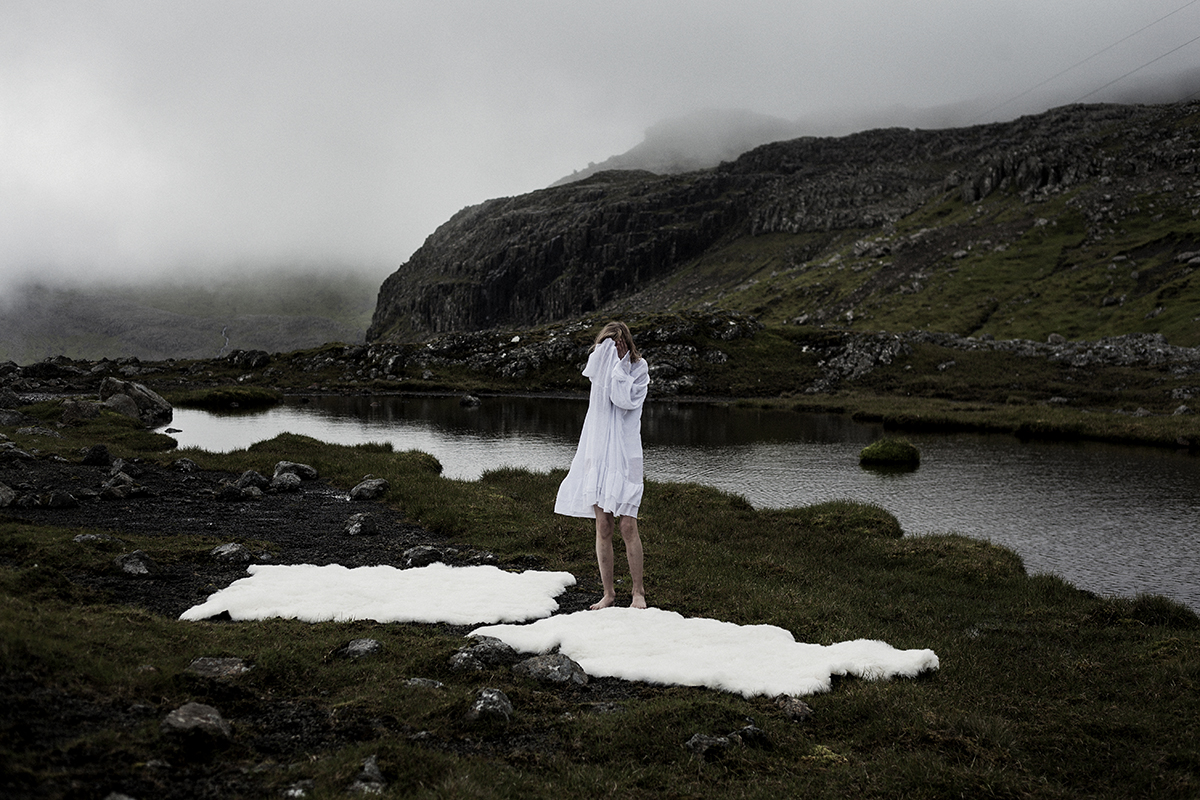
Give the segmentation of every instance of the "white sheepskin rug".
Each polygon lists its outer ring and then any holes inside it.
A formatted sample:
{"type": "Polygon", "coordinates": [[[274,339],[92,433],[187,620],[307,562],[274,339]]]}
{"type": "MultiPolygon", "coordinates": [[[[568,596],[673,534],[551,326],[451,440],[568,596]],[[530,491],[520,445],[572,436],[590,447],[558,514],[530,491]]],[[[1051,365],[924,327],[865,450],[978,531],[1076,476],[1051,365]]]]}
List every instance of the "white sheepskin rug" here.
{"type": "Polygon", "coordinates": [[[702,686],[749,697],[757,695],[807,695],[830,690],[832,675],[854,675],[869,679],[917,676],[921,671],[938,669],[939,659],[932,650],[898,650],[881,641],[855,640],[825,646],[797,642],[788,630],[768,625],[743,626],[704,618],[688,618],[662,609],[611,608],[554,616],[523,625],[502,624],[478,628],[469,635],[496,637],[521,652],[546,653],[559,649],[593,677],[611,677],[670,685],[702,686]]]}
{"type": "Polygon", "coordinates": [[[203,620],[227,611],[232,619],[240,621],[274,618],[291,618],[309,622],[368,620],[387,622],[445,623],[460,625],[526,621],[549,616],[559,608],[555,597],[576,581],[570,573],[535,571],[511,573],[492,566],[452,567],[439,563],[420,568],[402,569],[386,566],[349,568],[338,565],[255,565],[248,567],[249,577],[238,580],[182,614],[181,620],[203,620]]]}

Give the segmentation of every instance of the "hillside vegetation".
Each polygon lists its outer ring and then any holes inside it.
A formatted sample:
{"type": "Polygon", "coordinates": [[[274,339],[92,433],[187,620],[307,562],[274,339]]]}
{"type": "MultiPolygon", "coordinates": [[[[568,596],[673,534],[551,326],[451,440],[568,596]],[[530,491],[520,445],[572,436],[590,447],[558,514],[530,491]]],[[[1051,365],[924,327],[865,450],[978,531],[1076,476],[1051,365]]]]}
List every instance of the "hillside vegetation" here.
{"type": "Polygon", "coordinates": [[[1055,332],[1071,339],[1095,339],[1122,333],[1160,333],[1175,345],[1200,345],[1200,284],[1191,277],[1200,256],[1200,102],[1157,106],[1072,106],[1006,123],[937,131],[887,129],[838,138],[809,137],[764,145],[713,169],[663,177],[646,172],[603,172],[582,181],[467,208],[443,225],[383,285],[367,341],[414,340],[436,332],[479,330],[565,320],[593,313],[718,309],[750,312],[768,324],[813,323],[862,331],[931,331],[1041,340],[1055,332]]]}

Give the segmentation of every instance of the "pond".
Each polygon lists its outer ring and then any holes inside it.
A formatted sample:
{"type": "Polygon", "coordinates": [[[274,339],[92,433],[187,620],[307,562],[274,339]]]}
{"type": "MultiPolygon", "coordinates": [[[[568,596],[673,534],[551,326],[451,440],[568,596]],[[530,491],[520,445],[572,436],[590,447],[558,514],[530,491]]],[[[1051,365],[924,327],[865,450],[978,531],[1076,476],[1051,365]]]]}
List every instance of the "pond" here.
{"type": "MultiPolygon", "coordinates": [[[[876,503],[896,515],[907,535],[953,532],[1003,545],[1021,554],[1029,573],[1052,572],[1087,590],[1113,595],[1161,594],[1200,610],[1200,458],[1169,450],[1086,442],[1070,443],[1027,442],[999,434],[905,434],[922,452],[921,466],[913,472],[880,472],[859,467],[858,452],[884,433],[881,425],[856,423],[846,417],[711,405],[648,403],[642,422],[648,480],[695,482],[739,494],[756,507],[792,507],[840,498],[876,503]]],[[[463,407],[455,397],[316,397],[298,399],[264,412],[227,415],[177,408],[171,426],[180,445],[227,453],[287,431],[341,444],[388,441],[398,450],[419,449],[438,457],[448,478],[475,480],[486,470],[513,465],[540,471],[568,468],[586,409],[586,399],[486,398],[478,408],[463,407]]]]}

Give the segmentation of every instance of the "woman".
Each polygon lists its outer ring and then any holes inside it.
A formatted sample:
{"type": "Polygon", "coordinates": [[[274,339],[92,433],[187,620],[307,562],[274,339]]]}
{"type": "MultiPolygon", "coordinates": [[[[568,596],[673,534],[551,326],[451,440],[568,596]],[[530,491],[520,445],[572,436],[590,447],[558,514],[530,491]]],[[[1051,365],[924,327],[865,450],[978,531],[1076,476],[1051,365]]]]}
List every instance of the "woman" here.
{"type": "Polygon", "coordinates": [[[640,430],[641,414],[649,383],[648,366],[638,351],[626,323],[613,321],[607,324],[597,336],[583,374],[591,379],[590,398],[577,452],[556,497],[555,512],[563,515],[596,519],[596,552],[604,594],[600,600],[591,606],[592,610],[608,607],[615,602],[613,535],[618,526],[625,544],[632,584],[632,607],[646,608],[643,584],[643,552],[637,525],[637,514],[643,492],[643,458],[640,430]]]}

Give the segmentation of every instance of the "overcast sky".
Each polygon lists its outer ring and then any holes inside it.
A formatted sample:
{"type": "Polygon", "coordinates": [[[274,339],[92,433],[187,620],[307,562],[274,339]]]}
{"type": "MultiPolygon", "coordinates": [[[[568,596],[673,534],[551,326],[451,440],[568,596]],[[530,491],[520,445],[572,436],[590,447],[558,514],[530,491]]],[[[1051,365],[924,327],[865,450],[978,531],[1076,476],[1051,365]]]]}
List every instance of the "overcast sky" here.
{"type": "Polygon", "coordinates": [[[1200,66],[1200,1],[1190,0],[550,0],[343,0],[127,0],[0,0],[0,289],[23,276],[75,278],[181,275],[217,268],[335,263],[385,274],[401,264],[450,214],[486,199],[528,192],[638,144],[646,128],[663,119],[706,108],[736,108],[811,123],[814,134],[899,119],[914,110],[964,105],[966,122],[1004,119],[1076,100],[1101,101],[1200,66]]]}

